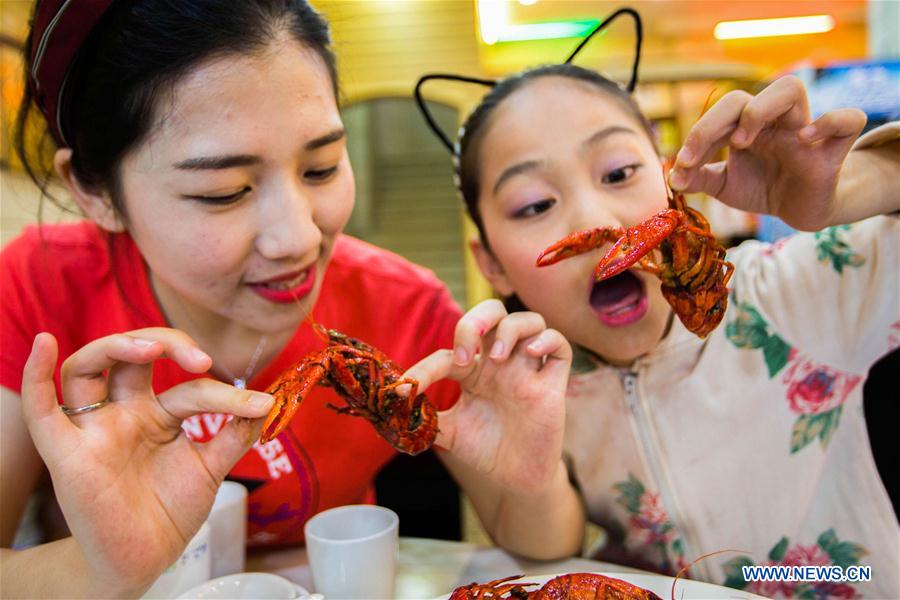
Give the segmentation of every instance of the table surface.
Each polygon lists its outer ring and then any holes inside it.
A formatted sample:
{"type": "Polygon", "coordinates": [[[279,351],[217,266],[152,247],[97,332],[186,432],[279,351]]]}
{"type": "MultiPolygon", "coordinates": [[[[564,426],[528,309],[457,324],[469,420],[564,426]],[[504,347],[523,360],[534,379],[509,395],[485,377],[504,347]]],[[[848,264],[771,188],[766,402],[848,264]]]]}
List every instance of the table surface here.
{"type": "MultiPolygon", "coordinates": [[[[432,598],[447,594],[456,587],[476,581],[482,582],[518,574],[533,575],[583,571],[626,572],[641,572],[634,569],[618,565],[579,558],[572,558],[556,561],[533,561],[514,556],[498,548],[481,546],[471,543],[419,538],[400,538],[395,596],[399,599],[432,598]]],[[[314,592],[305,546],[284,549],[248,552],[245,572],[268,572],[280,575],[314,592]]]]}

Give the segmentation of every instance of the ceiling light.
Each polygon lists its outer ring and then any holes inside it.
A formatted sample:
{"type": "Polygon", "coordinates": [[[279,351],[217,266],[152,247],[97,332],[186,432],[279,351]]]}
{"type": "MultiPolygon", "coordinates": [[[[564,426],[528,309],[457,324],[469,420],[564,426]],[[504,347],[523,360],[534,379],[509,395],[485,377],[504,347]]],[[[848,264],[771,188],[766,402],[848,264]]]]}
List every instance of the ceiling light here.
{"type": "Polygon", "coordinates": [[[715,26],[714,33],[715,38],[720,40],[746,38],[820,33],[829,31],[834,28],[834,18],[829,15],[813,15],[809,16],[733,21],[722,21],[715,26]]]}
{"type": "Polygon", "coordinates": [[[510,24],[509,8],[510,3],[506,1],[490,0],[479,0],[477,4],[477,13],[482,40],[487,44],[491,45],[501,42],[506,42],[562,38],[575,38],[584,37],[588,34],[598,25],[599,21],[594,19],[520,24],[510,24]]]}

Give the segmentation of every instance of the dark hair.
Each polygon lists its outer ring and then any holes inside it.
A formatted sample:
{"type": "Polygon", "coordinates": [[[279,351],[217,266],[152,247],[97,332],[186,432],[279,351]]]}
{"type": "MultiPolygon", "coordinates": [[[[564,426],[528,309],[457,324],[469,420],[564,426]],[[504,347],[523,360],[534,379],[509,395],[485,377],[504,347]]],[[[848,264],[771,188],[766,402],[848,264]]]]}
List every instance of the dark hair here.
{"type": "MultiPolygon", "coordinates": [[[[120,160],[148,134],[162,99],[171,93],[179,78],[200,62],[211,58],[260,51],[283,30],[318,54],[328,69],[336,99],[338,92],[335,59],[331,50],[328,22],[303,0],[119,0],[108,9],[79,50],[68,73],[61,102],[61,127],[72,148],[72,166],[75,176],[87,186],[103,186],[109,191],[114,208],[124,217],[118,178],[120,160]]],[[[15,142],[17,152],[27,172],[45,194],[53,170],[47,159],[46,144],[52,139],[45,127],[33,149],[38,153],[30,156],[27,132],[31,114],[37,109],[30,84],[19,109],[15,142]]],[[[26,81],[32,66],[27,60],[25,69],[26,81]]],[[[31,48],[33,29],[26,43],[26,48],[31,48]]]]}
{"type": "Polygon", "coordinates": [[[458,188],[471,218],[478,230],[483,243],[489,250],[489,244],[480,214],[478,203],[480,180],[478,164],[481,143],[486,126],[491,116],[504,99],[530,82],[542,77],[551,76],[562,76],[589,83],[618,101],[626,111],[632,115],[642,127],[650,139],[655,144],[654,137],[650,125],[631,95],[617,84],[594,71],[567,63],[530,68],[500,80],[482,100],[466,120],[461,130],[461,135],[458,142],[458,164],[456,168],[458,179],[458,188]]]}

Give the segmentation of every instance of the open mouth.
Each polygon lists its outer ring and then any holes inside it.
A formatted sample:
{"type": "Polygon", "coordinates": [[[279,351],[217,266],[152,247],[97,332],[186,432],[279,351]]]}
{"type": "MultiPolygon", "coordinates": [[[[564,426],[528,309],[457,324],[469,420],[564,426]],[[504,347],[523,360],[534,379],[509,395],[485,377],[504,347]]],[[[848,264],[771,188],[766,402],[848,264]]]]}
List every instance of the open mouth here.
{"type": "Polygon", "coordinates": [[[619,327],[628,325],[637,321],[646,314],[648,307],[648,301],[645,286],[641,279],[631,272],[626,270],[620,274],[608,279],[598,282],[594,282],[590,291],[589,302],[595,314],[602,323],[611,327],[619,327]]]}

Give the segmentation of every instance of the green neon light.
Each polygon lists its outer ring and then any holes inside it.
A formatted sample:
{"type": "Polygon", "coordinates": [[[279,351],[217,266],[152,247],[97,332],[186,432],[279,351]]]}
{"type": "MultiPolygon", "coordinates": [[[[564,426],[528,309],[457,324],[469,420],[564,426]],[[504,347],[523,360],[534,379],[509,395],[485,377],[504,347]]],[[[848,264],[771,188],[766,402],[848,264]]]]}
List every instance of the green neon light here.
{"type": "Polygon", "coordinates": [[[497,35],[497,42],[505,42],[565,38],[581,38],[586,36],[599,24],[599,20],[580,20],[578,21],[571,21],[551,22],[511,25],[504,26],[497,35]]]}

